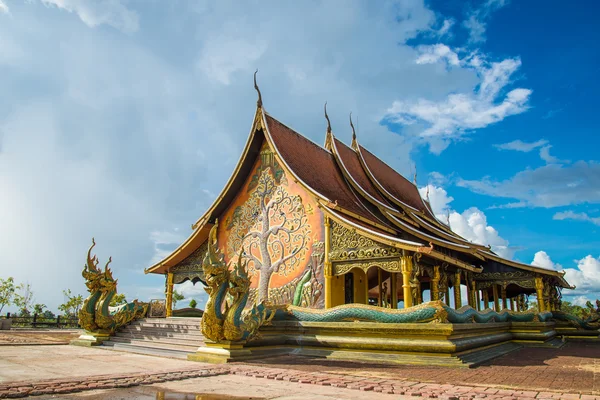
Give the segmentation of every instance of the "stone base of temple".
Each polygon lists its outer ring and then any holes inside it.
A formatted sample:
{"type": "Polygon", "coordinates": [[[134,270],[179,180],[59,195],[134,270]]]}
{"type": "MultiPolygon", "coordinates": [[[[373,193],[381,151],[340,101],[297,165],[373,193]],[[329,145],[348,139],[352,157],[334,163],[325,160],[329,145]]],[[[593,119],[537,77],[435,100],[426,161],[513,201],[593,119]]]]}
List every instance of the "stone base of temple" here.
{"type": "Polygon", "coordinates": [[[288,354],[343,360],[398,364],[433,365],[456,367],[472,367],[525,346],[560,347],[565,343],[557,335],[554,322],[504,322],[452,324],[442,323],[405,323],[401,324],[362,322],[317,322],[275,321],[270,325],[262,327],[258,338],[247,343],[236,342],[208,343],[206,347],[199,348],[197,352],[188,356],[188,360],[215,363],[225,363],[288,354]]]}
{"type": "Polygon", "coordinates": [[[290,349],[286,347],[280,347],[276,348],[264,347],[258,348],[250,347],[244,342],[233,342],[225,341],[218,343],[206,341],[205,347],[199,347],[196,352],[187,356],[188,361],[206,362],[216,364],[221,364],[238,361],[245,361],[258,358],[262,358],[276,355],[289,354],[290,349]]]}
{"type": "Polygon", "coordinates": [[[600,342],[600,330],[587,330],[579,328],[574,327],[567,323],[561,322],[557,322],[556,329],[558,338],[559,336],[562,339],[572,341],[583,341],[600,342]]]}
{"type": "Polygon", "coordinates": [[[110,334],[102,332],[85,332],[76,339],[69,341],[71,345],[83,346],[88,347],[93,346],[97,346],[101,345],[106,341],[110,339],[110,334]]]}

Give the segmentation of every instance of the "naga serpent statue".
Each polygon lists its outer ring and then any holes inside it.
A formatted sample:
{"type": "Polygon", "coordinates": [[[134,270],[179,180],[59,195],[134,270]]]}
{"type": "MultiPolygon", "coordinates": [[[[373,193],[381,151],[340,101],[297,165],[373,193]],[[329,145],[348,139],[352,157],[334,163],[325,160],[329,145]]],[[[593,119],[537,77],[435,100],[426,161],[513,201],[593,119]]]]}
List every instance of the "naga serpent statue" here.
{"type": "Polygon", "coordinates": [[[207,253],[203,260],[203,268],[207,285],[205,289],[209,296],[201,323],[202,332],[205,337],[215,342],[250,340],[256,336],[260,327],[265,324],[270,322],[274,315],[275,307],[261,303],[246,311],[243,310],[248,302],[250,281],[246,267],[246,263],[242,261],[242,257],[238,257],[238,261],[231,272],[225,262],[224,257],[217,245],[217,238],[218,220],[209,233],[207,253]]]}
{"type": "Polygon", "coordinates": [[[97,268],[98,260],[96,256],[91,257],[91,251],[95,244],[94,238],[92,244],[88,252],[87,262],[82,274],[86,281],[86,285],[90,294],[85,300],[82,308],[79,313],[79,320],[80,326],[89,332],[104,332],[112,335],[118,328],[127,324],[132,321],[145,315],[148,307],[147,303],[139,302],[137,299],[130,303],[125,304],[114,308],[108,306],[116,293],[117,281],[112,277],[112,272],[108,266],[112,260],[110,257],[103,272],[97,268]]]}

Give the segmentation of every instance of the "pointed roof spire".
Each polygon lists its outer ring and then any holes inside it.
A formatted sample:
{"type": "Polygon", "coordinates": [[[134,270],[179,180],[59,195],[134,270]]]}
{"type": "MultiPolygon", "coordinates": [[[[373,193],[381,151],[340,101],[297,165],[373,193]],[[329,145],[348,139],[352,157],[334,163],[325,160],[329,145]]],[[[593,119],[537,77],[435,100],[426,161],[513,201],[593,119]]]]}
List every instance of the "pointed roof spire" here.
{"type": "Polygon", "coordinates": [[[325,143],[325,148],[330,151],[332,150],[333,142],[333,137],[330,120],[327,113],[327,102],[325,102],[324,109],[324,114],[327,121],[327,129],[325,143]]]}
{"type": "Polygon", "coordinates": [[[254,74],[254,87],[256,90],[258,94],[257,105],[258,108],[262,108],[262,98],[260,90],[257,84],[256,77],[258,70],[257,68],[254,74]]]}
{"type": "Polygon", "coordinates": [[[415,163],[415,170],[413,180],[414,185],[417,186],[417,168],[415,163]]]}
{"type": "Polygon", "coordinates": [[[430,188],[429,183],[426,188],[426,199],[428,203],[429,201],[429,192],[430,188]]]}
{"type": "Polygon", "coordinates": [[[446,218],[448,227],[450,227],[450,211],[448,208],[446,211],[446,218]]]}
{"type": "Polygon", "coordinates": [[[356,150],[358,147],[357,138],[355,128],[352,121],[352,112],[350,112],[350,125],[352,129],[352,145],[351,143],[352,148],[356,150]]]}
{"type": "Polygon", "coordinates": [[[327,110],[326,105],[327,107],[327,102],[325,102],[324,109],[324,114],[328,124],[327,129],[327,134],[331,134],[332,132],[330,120],[327,113],[327,110]]]}

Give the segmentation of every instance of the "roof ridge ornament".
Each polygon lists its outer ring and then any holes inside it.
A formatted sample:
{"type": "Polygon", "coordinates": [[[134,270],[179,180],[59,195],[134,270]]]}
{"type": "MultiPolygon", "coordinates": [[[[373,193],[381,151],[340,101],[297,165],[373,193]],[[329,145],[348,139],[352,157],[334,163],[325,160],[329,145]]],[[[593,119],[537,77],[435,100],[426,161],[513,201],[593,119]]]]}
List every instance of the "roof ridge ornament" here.
{"type": "Polygon", "coordinates": [[[359,149],[358,148],[357,137],[354,125],[353,126],[352,116],[352,112],[350,112],[350,125],[352,129],[352,140],[351,147],[355,150],[359,149]]]}
{"type": "Polygon", "coordinates": [[[258,69],[257,68],[254,74],[254,87],[258,94],[257,105],[258,108],[262,108],[263,104],[262,102],[262,98],[260,90],[257,84],[256,76],[258,71],[258,69]]]}
{"type": "Polygon", "coordinates": [[[327,102],[325,102],[324,109],[324,114],[327,121],[327,127],[325,143],[325,149],[331,152],[332,152],[333,144],[333,137],[330,120],[328,115],[326,105],[327,107],[327,102]]]}
{"type": "Polygon", "coordinates": [[[331,134],[332,132],[330,120],[327,113],[327,107],[326,109],[327,104],[327,100],[324,105],[324,114],[328,124],[327,129],[327,134],[331,134]]]}

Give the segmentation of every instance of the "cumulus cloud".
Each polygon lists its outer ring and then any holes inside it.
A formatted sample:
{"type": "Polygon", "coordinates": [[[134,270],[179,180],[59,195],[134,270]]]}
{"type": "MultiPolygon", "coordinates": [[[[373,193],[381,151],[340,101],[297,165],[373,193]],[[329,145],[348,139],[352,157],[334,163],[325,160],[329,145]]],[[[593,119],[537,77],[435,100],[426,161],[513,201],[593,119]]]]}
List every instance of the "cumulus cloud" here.
{"type": "Polygon", "coordinates": [[[514,255],[515,249],[510,247],[508,241],[500,236],[498,231],[493,227],[488,225],[487,218],[484,212],[475,207],[472,207],[460,213],[452,209],[450,203],[455,199],[448,195],[445,189],[431,185],[419,188],[420,195],[425,197],[429,191],[429,200],[433,211],[438,219],[445,222],[449,221],[450,229],[462,237],[472,242],[486,246],[490,245],[493,251],[503,257],[511,259],[514,255]]]}
{"type": "Polygon", "coordinates": [[[534,256],[534,258],[530,265],[532,265],[550,270],[554,270],[558,271],[562,270],[562,265],[553,262],[548,254],[544,251],[538,251],[534,256]]]}
{"type": "Polygon", "coordinates": [[[549,142],[546,140],[542,139],[537,141],[529,143],[528,142],[524,142],[520,140],[514,140],[514,141],[502,144],[493,144],[494,147],[500,150],[510,150],[522,152],[529,152],[533,150],[543,146],[549,142]]]}
{"type": "Polygon", "coordinates": [[[6,3],[2,0],[0,0],[0,14],[7,14],[9,13],[9,9],[6,3]]]}
{"type": "Polygon", "coordinates": [[[518,173],[506,180],[498,181],[485,177],[480,180],[470,180],[458,179],[456,185],[467,188],[474,192],[491,196],[518,200],[518,206],[542,207],[547,208],[588,203],[600,203],[600,193],[597,189],[600,185],[600,164],[594,161],[579,161],[570,165],[550,164],[534,169],[527,169],[518,173]]]}
{"type": "Polygon", "coordinates": [[[565,220],[569,219],[581,221],[587,221],[600,226],[600,217],[590,217],[587,213],[583,212],[578,213],[571,210],[560,212],[555,213],[553,217],[554,220],[565,220]]]}
{"type": "Polygon", "coordinates": [[[540,158],[548,164],[550,164],[569,163],[569,161],[567,160],[562,160],[558,158],[551,155],[550,156],[550,151],[551,145],[546,145],[541,148],[539,152],[540,158]]]}
{"type": "Polygon", "coordinates": [[[596,258],[590,255],[578,260],[573,260],[577,264],[576,268],[564,268],[559,264],[553,262],[548,254],[543,251],[539,251],[534,256],[534,261],[530,264],[545,268],[560,271],[565,271],[565,279],[572,285],[576,286],[575,290],[563,293],[570,296],[579,296],[578,301],[585,303],[587,299],[586,295],[597,296],[600,291],[600,257],[596,258]]]}
{"type": "Polygon", "coordinates": [[[439,102],[419,97],[415,100],[396,100],[387,111],[386,120],[404,125],[418,124],[423,127],[418,134],[430,144],[430,148],[435,154],[443,151],[450,141],[458,138],[468,132],[499,122],[512,115],[520,114],[529,108],[528,103],[532,90],[523,88],[515,88],[502,95],[511,81],[511,77],[521,66],[520,58],[511,58],[496,62],[490,62],[480,55],[472,53],[461,59],[458,54],[443,44],[418,46],[419,55],[416,59],[416,64],[430,64],[441,63],[450,68],[458,67],[475,72],[479,80],[469,92],[452,92],[439,102]]]}
{"type": "Polygon", "coordinates": [[[489,20],[491,13],[505,6],[508,2],[508,0],[488,0],[483,3],[481,7],[472,10],[468,13],[467,18],[462,24],[464,28],[466,28],[469,34],[469,42],[473,44],[477,44],[485,41],[486,39],[485,33],[487,26],[487,20],[489,20]]]}
{"type": "Polygon", "coordinates": [[[56,7],[78,15],[81,20],[88,26],[93,28],[105,24],[122,31],[126,33],[132,33],[138,30],[139,26],[139,18],[136,12],[131,11],[125,6],[121,0],[41,0],[44,5],[56,7]]]}

